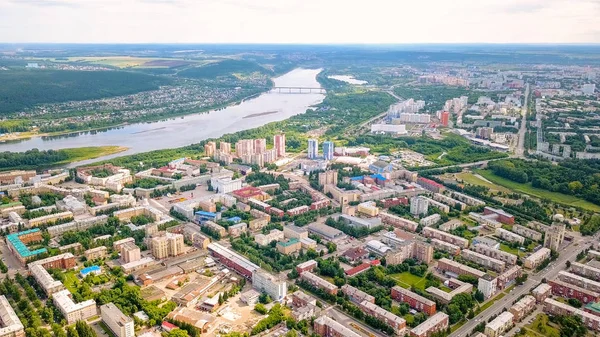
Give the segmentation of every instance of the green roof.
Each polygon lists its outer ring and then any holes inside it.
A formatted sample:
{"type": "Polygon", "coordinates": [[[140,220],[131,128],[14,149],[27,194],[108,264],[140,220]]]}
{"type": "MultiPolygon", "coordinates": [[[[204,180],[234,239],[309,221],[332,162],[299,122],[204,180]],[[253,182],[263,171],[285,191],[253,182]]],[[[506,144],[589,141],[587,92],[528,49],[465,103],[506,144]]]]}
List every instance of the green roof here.
{"type": "Polygon", "coordinates": [[[599,313],[600,313],[600,302],[594,302],[587,304],[584,308],[594,312],[599,313]]]}
{"type": "Polygon", "coordinates": [[[31,251],[29,249],[20,239],[19,237],[25,235],[41,231],[39,228],[35,228],[26,231],[10,234],[6,236],[7,241],[9,241],[14,248],[21,257],[26,258],[47,252],[47,248],[42,248],[31,251]]]}
{"type": "Polygon", "coordinates": [[[282,241],[277,242],[277,246],[278,245],[285,247],[286,247],[299,242],[299,240],[295,238],[291,238],[286,242],[280,242],[282,241]]]}

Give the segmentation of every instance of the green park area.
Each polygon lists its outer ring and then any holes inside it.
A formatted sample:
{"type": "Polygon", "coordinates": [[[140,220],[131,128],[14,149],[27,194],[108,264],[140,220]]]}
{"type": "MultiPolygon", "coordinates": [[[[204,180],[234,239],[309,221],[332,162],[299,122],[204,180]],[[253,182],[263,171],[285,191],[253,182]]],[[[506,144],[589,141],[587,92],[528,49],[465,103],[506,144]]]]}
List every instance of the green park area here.
{"type": "Polygon", "coordinates": [[[548,316],[545,314],[538,314],[534,321],[524,327],[526,336],[537,337],[560,337],[561,335],[558,328],[554,324],[549,322],[548,316]]]}
{"type": "Polygon", "coordinates": [[[511,191],[504,187],[497,184],[491,183],[491,182],[476,175],[470,172],[462,172],[455,175],[458,180],[463,182],[467,184],[486,187],[493,191],[497,191],[501,192],[510,193],[511,191]]]}
{"type": "Polygon", "coordinates": [[[588,210],[598,212],[600,211],[600,206],[594,204],[577,197],[555,192],[548,191],[543,189],[532,187],[530,183],[520,183],[500,177],[488,170],[476,170],[475,172],[495,184],[503,186],[512,190],[512,191],[529,195],[543,199],[547,199],[554,202],[571,206],[579,207],[588,210]]]}
{"type": "Polygon", "coordinates": [[[426,277],[421,277],[414,275],[409,272],[404,272],[402,273],[392,274],[389,276],[396,280],[397,284],[406,289],[410,289],[413,285],[416,288],[424,290],[426,282],[426,277]]]}

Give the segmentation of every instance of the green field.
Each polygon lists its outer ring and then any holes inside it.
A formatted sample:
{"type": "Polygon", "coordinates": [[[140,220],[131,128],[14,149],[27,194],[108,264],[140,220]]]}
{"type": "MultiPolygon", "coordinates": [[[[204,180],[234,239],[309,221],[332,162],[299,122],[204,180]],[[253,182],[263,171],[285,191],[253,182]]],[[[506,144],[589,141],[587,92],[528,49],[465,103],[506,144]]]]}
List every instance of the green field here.
{"type": "Polygon", "coordinates": [[[476,176],[470,172],[462,172],[457,174],[456,173],[456,178],[461,180],[468,184],[486,187],[493,191],[498,191],[508,193],[512,192],[508,189],[503,187],[496,184],[493,184],[482,179],[476,176]]]}
{"type": "Polygon", "coordinates": [[[501,243],[500,246],[500,250],[506,252],[511,253],[511,254],[519,256],[521,252],[516,248],[512,248],[505,244],[501,243]]]}
{"type": "Polygon", "coordinates": [[[550,323],[546,314],[539,314],[532,323],[524,327],[528,335],[533,336],[560,337],[560,333],[558,329],[552,325],[550,323]]]}
{"type": "Polygon", "coordinates": [[[406,289],[410,289],[413,285],[417,288],[424,290],[426,281],[425,277],[420,277],[412,274],[408,272],[403,272],[405,273],[393,274],[389,275],[396,280],[398,285],[406,289]]]}
{"type": "Polygon", "coordinates": [[[73,293],[76,292],[76,288],[79,284],[79,280],[77,276],[77,272],[74,271],[64,272],[65,277],[65,281],[64,284],[67,289],[73,293]]]}
{"type": "Polygon", "coordinates": [[[68,153],[69,157],[68,161],[62,162],[57,163],[59,164],[63,164],[85,160],[98,158],[104,156],[121,152],[128,150],[126,147],[118,146],[99,146],[97,147],[90,147],[72,148],[64,149],[64,151],[68,153]]]}
{"type": "Polygon", "coordinates": [[[514,191],[517,192],[533,196],[538,198],[547,199],[557,203],[573,206],[596,212],[600,212],[600,206],[594,204],[574,196],[565,195],[561,193],[553,192],[533,187],[529,184],[524,184],[515,182],[498,176],[487,170],[476,170],[477,173],[496,184],[501,185],[514,191]]]}

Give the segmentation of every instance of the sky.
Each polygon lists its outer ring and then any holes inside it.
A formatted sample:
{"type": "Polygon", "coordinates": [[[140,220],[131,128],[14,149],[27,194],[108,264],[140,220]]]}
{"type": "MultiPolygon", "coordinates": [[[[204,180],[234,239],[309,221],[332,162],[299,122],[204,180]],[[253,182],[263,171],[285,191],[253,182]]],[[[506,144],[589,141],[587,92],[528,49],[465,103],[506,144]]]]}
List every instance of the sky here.
{"type": "Polygon", "coordinates": [[[401,44],[406,43],[600,43],[600,0],[283,0],[0,0],[0,42],[13,43],[37,42],[60,43],[300,43],[304,44],[383,43],[401,44]]]}

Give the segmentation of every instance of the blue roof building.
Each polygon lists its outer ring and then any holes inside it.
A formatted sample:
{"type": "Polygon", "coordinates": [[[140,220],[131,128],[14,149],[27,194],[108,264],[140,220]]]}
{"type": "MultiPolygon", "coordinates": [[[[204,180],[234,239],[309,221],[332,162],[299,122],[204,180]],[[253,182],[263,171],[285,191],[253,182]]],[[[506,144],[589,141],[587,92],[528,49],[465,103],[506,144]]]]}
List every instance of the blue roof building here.
{"type": "Polygon", "coordinates": [[[242,219],[240,217],[236,216],[235,217],[231,217],[226,220],[229,222],[234,223],[236,224],[242,221],[242,219]]]}
{"type": "Polygon", "coordinates": [[[47,248],[40,248],[32,251],[21,241],[20,237],[27,235],[30,235],[41,231],[38,227],[21,232],[10,234],[6,236],[6,239],[9,247],[13,252],[17,253],[20,260],[24,261],[31,257],[47,252],[47,248]]]}
{"type": "Polygon", "coordinates": [[[198,211],[196,212],[195,213],[195,218],[197,222],[202,223],[206,221],[215,221],[220,219],[220,213],[209,212],[203,211],[198,211]]]}

